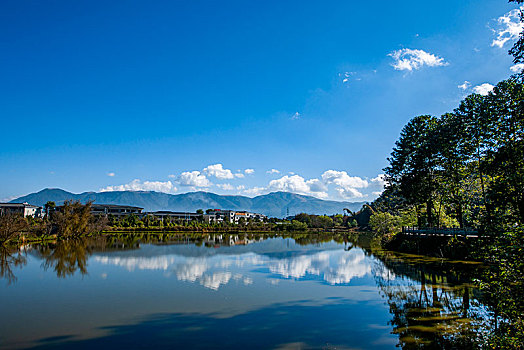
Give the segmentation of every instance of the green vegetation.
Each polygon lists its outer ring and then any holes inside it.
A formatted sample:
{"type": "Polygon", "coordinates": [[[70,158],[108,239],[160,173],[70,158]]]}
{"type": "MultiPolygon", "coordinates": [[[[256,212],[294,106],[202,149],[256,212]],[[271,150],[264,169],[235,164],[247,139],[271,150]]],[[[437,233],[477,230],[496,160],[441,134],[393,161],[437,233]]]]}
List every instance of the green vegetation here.
{"type": "Polygon", "coordinates": [[[252,218],[246,219],[242,218],[236,223],[224,221],[220,222],[205,222],[201,208],[196,212],[202,215],[188,219],[177,219],[166,217],[162,218],[151,215],[138,216],[134,214],[119,217],[110,215],[91,215],[91,203],[83,204],[79,202],[66,201],[63,206],[57,206],[52,202],[48,202],[45,206],[45,216],[41,218],[23,217],[19,215],[6,215],[0,217],[0,245],[49,240],[59,240],[91,236],[110,235],[118,235],[125,233],[148,232],[158,234],[170,232],[221,232],[226,233],[255,232],[293,232],[339,230],[346,231],[357,226],[357,222],[354,217],[339,215],[332,216],[300,214],[293,220],[284,220],[272,218],[263,223],[252,218]]]}
{"type": "Polygon", "coordinates": [[[67,238],[84,236],[98,232],[101,232],[107,228],[107,218],[100,216],[95,216],[91,215],[91,202],[84,205],[78,202],[66,201],[58,210],[53,202],[48,202],[45,207],[46,212],[44,218],[36,218],[28,217],[24,218],[21,214],[11,214],[0,216],[0,245],[4,245],[12,241],[51,238],[67,238]]]}
{"type": "MultiPolygon", "coordinates": [[[[382,239],[383,244],[390,249],[397,249],[405,243],[398,235],[402,226],[474,228],[484,237],[474,242],[452,238],[439,242],[426,240],[432,247],[434,255],[447,251],[452,254],[451,246],[458,247],[465,254],[488,263],[488,268],[477,281],[494,316],[493,334],[485,339],[484,346],[492,348],[520,348],[524,342],[524,234],[524,93],[523,74],[521,73],[501,82],[486,96],[475,94],[466,97],[454,111],[438,117],[426,115],[418,116],[409,121],[403,129],[388,161],[389,165],[385,170],[386,189],[381,196],[370,205],[374,212],[370,218],[369,225],[382,239]]],[[[515,62],[524,62],[524,38],[521,33],[520,39],[510,52],[514,55],[515,62]]]]}

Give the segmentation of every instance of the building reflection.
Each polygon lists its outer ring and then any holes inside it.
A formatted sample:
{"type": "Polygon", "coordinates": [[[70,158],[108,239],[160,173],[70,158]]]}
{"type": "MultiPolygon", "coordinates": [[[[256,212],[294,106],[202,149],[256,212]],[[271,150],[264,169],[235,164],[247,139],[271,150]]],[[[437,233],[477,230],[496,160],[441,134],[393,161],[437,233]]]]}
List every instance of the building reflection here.
{"type": "Polygon", "coordinates": [[[389,323],[394,334],[398,335],[398,346],[404,349],[427,348],[474,348],[477,344],[476,330],[482,326],[481,320],[489,320],[489,315],[482,303],[482,298],[471,282],[475,272],[474,265],[457,262],[445,262],[435,259],[397,254],[369,248],[369,242],[362,243],[338,236],[335,241],[340,244],[333,244],[334,235],[312,234],[287,235],[288,239],[270,240],[274,235],[247,234],[243,235],[190,233],[180,234],[158,234],[137,233],[130,235],[65,240],[10,250],[0,246],[0,277],[10,283],[16,282],[13,268],[24,266],[27,262],[26,253],[36,256],[45,270],[53,271],[58,278],[67,278],[77,273],[84,275],[88,273],[89,264],[109,265],[129,270],[161,270],[164,276],[185,283],[199,285],[212,292],[233,284],[245,288],[258,288],[262,282],[266,285],[301,283],[311,283],[342,286],[351,284],[356,279],[367,278],[366,283],[376,284],[381,295],[386,301],[391,318],[389,323]]]}

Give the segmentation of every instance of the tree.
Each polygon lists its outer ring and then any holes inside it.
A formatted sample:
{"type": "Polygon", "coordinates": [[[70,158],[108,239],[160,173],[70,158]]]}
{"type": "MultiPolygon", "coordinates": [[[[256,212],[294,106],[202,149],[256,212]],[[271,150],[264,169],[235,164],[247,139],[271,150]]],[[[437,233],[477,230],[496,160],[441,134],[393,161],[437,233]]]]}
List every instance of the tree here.
{"type": "Polygon", "coordinates": [[[442,206],[447,207],[457,220],[460,227],[471,225],[471,221],[467,221],[468,206],[473,203],[472,196],[476,195],[475,189],[479,183],[478,178],[474,174],[480,173],[481,183],[483,183],[483,177],[478,168],[477,151],[480,151],[480,131],[479,118],[483,97],[479,95],[470,95],[454,113],[446,113],[439,120],[437,132],[437,143],[438,185],[437,189],[439,204],[438,214],[440,218],[442,206]],[[471,164],[477,164],[477,169],[473,168],[471,164]]]}
{"type": "Polygon", "coordinates": [[[497,218],[501,218],[510,223],[516,222],[520,224],[524,224],[524,98],[524,86],[518,77],[500,82],[487,97],[487,104],[486,113],[489,120],[489,138],[488,148],[484,162],[486,171],[493,179],[487,196],[497,209],[497,218]]]}
{"type": "MultiPolygon", "coordinates": [[[[437,118],[427,115],[423,115],[413,118],[403,129],[399,139],[396,143],[391,155],[388,159],[390,166],[384,169],[386,176],[386,180],[388,187],[397,186],[401,196],[405,198],[408,204],[418,205],[425,204],[427,216],[425,224],[429,226],[433,226],[433,198],[436,186],[436,156],[437,140],[435,131],[437,126],[437,118]]],[[[423,225],[419,214],[419,226],[423,225]]]]}
{"type": "Polygon", "coordinates": [[[65,237],[72,236],[78,236],[92,232],[92,225],[93,219],[91,215],[91,201],[84,205],[79,202],[65,201],[63,206],[54,212],[51,218],[51,221],[56,230],[57,235],[65,237]]]}
{"type": "Polygon", "coordinates": [[[293,231],[303,231],[307,230],[308,226],[306,223],[301,222],[297,220],[292,220],[291,224],[287,226],[287,228],[293,231]]]}
{"type": "Polygon", "coordinates": [[[4,244],[13,239],[17,237],[22,233],[27,231],[29,227],[27,222],[23,216],[19,214],[7,214],[0,216],[0,243],[4,244]]]}
{"type": "Polygon", "coordinates": [[[49,220],[50,212],[54,210],[56,207],[56,205],[54,201],[50,201],[46,202],[46,203],[44,207],[45,209],[45,216],[46,220],[49,220]]]}
{"type": "Polygon", "coordinates": [[[382,213],[379,212],[372,215],[370,218],[369,224],[373,231],[383,236],[391,233],[395,233],[399,232],[399,218],[391,214],[386,212],[382,213]]]}
{"type": "MultiPolygon", "coordinates": [[[[513,56],[514,58],[514,63],[524,63],[524,37],[523,32],[521,32],[518,40],[514,45],[509,51],[509,54],[513,56]]],[[[523,4],[524,0],[509,0],[509,2],[514,2],[519,4],[523,4]]],[[[521,22],[524,22],[524,16],[522,12],[522,10],[520,15],[521,19],[521,22]]]]}

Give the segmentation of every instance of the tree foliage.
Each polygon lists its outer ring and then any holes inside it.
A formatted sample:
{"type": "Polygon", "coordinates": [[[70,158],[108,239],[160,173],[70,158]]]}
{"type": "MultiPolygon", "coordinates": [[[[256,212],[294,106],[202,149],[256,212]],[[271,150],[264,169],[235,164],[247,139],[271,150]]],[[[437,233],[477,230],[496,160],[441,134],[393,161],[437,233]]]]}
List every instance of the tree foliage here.
{"type": "Polygon", "coordinates": [[[29,226],[27,222],[23,216],[18,214],[6,214],[1,216],[0,217],[0,244],[3,244],[15,238],[22,233],[27,231],[29,226]]]}
{"type": "Polygon", "coordinates": [[[61,207],[54,211],[51,217],[51,222],[54,232],[60,237],[72,237],[79,236],[103,230],[105,227],[108,219],[104,217],[95,217],[91,215],[91,201],[84,205],[79,202],[65,201],[61,207]]]}
{"type": "Polygon", "coordinates": [[[370,225],[374,231],[384,236],[397,232],[409,222],[416,222],[418,226],[471,227],[488,234],[490,240],[478,254],[478,258],[487,261],[489,268],[478,282],[498,323],[493,332],[486,340],[487,345],[494,348],[513,348],[524,343],[524,321],[523,317],[524,283],[524,247],[523,243],[524,203],[524,87],[521,74],[498,83],[490,93],[485,96],[473,94],[465,98],[455,110],[440,117],[420,116],[413,118],[403,129],[389,159],[389,165],[385,170],[387,184],[384,193],[371,205],[375,211],[370,220],[370,225]]]}
{"type": "Polygon", "coordinates": [[[378,211],[386,211],[397,216],[406,208],[413,208],[416,212],[418,226],[448,226],[457,223],[461,227],[482,228],[492,233],[499,232],[513,225],[522,225],[524,220],[524,86],[520,77],[513,77],[500,83],[486,96],[473,94],[464,99],[457,109],[438,118],[424,115],[413,118],[403,129],[388,161],[390,165],[385,168],[387,187],[383,194],[371,205],[378,211]]]}
{"type": "MultiPolygon", "coordinates": [[[[509,54],[513,56],[514,58],[514,63],[524,63],[524,37],[523,33],[521,33],[518,40],[517,41],[514,45],[509,51],[509,54]]],[[[524,3],[524,0],[509,0],[509,2],[514,2],[520,4],[524,3]]],[[[521,10],[520,18],[521,16],[521,22],[524,22],[524,15],[521,10]]]]}

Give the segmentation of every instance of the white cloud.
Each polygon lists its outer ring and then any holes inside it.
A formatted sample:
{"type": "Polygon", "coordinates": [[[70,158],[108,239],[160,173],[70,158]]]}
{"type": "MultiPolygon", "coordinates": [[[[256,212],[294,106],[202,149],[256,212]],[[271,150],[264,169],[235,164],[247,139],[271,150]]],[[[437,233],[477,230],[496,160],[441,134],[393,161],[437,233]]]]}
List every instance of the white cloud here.
{"type": "Polygon", "coordinates": [[[17,198],[22,197],[20,196],[12,196],[10,197],[0,198],[0,202],[2,203],[6,203],[11,201],[17,198]]]}
{"type": "Polygon", "coordinates": [[[266,190],[266,188],[262,187],[252,187],[254,188],[243,189],[243,193],[249,196],[257,196],[261,194],[262,192],[266,190]]]}
{"type": "Polygon", "coordinates": [[[138,178],[129,183],[122,185],[108,186],[99,190],[102,192],[123,191],[152,191],[163,192],[168,193],[178,191],[171,181],[164,182],[156,181],[146,181],[142,182],[138,178]]]}
{"type": "Polygon", "coordinates": [[[515,66],[510,67],[510,70],[515,73],[518,73],[524,70],[524,63],[520,63],[518,64],[513,65],[515,66]]]}
{"type": "Polygon", "coordinates": [[[349,79],[353,74],[354,76],[355,72],[351,72],[347,71],[343,73],[339,73],[339,75],[342,79],[342,83],[348,83],[350,79],[349,79]]]}
{"type": "Polygon", "coordinates": [[[328,170],[322,174],[322,180],[327,184],[332,184],[336,185],[335,190],[341,198],[347,199],[356,198],[361,198],[365,196],[356,188],[365,188],[369,186],[368,181],[359,177],[354,176],[350,176],[344,171],[328,170]]]}
{"type": "Polygon", "coordinates": [[[317,179],[313,179],[305,181],[305,179],[298,175],[294,175],[290,176],[286,175],[279,179],[270,181],[267,189],[271,191],[281,191],[305,194],[310,195],[322,198],[326,198],[328,196],[326,192],[327,188],[321,181],[317,179]]]}
{"type": "Polygon", "coordinates": [[[369,183],[365,180],[359,177],[353,176],[349,176],[346,171],[327,170],[322,174],[322,178],[324,182],[329,184],[332,183],[342,187],[361,188],[368,187],[369,183]]]}
{"type": "Polygon", "coordinates": [[[354,188],[350,188],[337,187],[335,190],[341,198],[346,199],[350,199],[363,198],[364,194],[354,188]]]}
{"type": "Polygon", "coordinates": [[[107,176],[112,177],[116,176],[115,175],[115,173],[114,172],[111,172],[107,173],[107,176]]]}
{"type": "Polygon", "coordinates": [[[473,92],[477,94],[484,95],[484,96],[486,95],[493,90],[494,86],[491,84],[487,83],[483,83],[483,84],[476,86],[473,88],[473,92]]]}
{"type": "Polygon", "coordinates": [[[210,165],[202,170],[209,176],[213,176],[219,179],[233,179],[234,177],[233,173],[228,169],[224,169],[222,164],[218,163],[219,164],[210,165]]]}
{"type": "Polygon", "coordinates": [[[320,192],[324,192],[328,190],[326,185],[318,179],[311,179],[307,181],[306,180],[306,185],[309,186],[309,191],[312,192],[318,193],[320,192]]]}
{"type": "Polygon", "coordinates": [[[227,183],[225,184],[217,184],[216,186],[222,189],[223,190],[229,191],[234,189],[234,188],[231,184],[227,183]]]}
{"type": "Polygon", "coordinates": [[[376,184],[381,187],[384,187],[386,184],[385,178],[385,174],[380,174],[376,177],[371,179],[371,183],[376,184]]]}
{"type": "Polygon", "coordinates": [[[198,171],[193,171],[191,172],[183,172],[180,176],[178,181],[181,186],[205,187],[207,187],[211,186],[211,182],[207,179],[205,175],[202,174],[198,171]]]}
{"type": "Polygon", "coordinates": [[[524,6],[519,9],[514,9],[502,16],[497,19],[498,24],[498,28],[494,30],[496,37],[492,42],[491,46],[496,46],[502,48],[508,41],[512,41],[517,39],[524,28],[523,25],[520,21],[520,11],[524,9],[524,6]]]}
{"type": "Polygon", "coordinates": [[[460,85],[458,85],[458,89],[459,88],[463,90],[467,90],[471,85],[472,84],[468,81],[464,81],[464,83],[460,85]]]}
{"type": "Polygon", "coordinates": [[[396,70],[409,70],[407,71],[417,70],[421,68],[425,65],[430,67],[443,66],[449,65],[444,59],[437,56],[429,53],[422,50],[414,49],[402,49],[400,50],[396,50],[389,54],[395,61],[392,65],[396,70]]]}
{"type": "Polygon", "coordinates": [[[281,174],[274,179],[268,179],[266,183],[248,185],[240,180],[254,173],[255,169],[238,170],[234,173],[227,169],[223,168],[222,164],[216,164],[205,167],[205,171],[186,171],[178,175],[169,175],[170,181],[144,181],[136,179],[127,184],[108,186],[99,190],[104,192],[111,191],[155,191],[169,193],[176,193],[181,189],[193,191],[213,186],[217,190],[228,191],[253,197],[273,191],[282,191],[307,195],[323,199],[346,200],[358,198],[372,199],[384,189],[384,182],[382,173],[374,178],[367,179],[356,176],[350,176],[346,171],[326,170],[321,177],[308,179],[292,172],[285,175],[276,169],[268,170],[267,174],[281,174]],[[238,179],[237,184],[221,181],[217,184],[210,181],[206,173],[216,177],[230,178],[231,180],[238,179]]]}
{"type": "Polygon", "coordinates": [[[374,196],[380,196],[380,194],[384,191],[386,184],[385,178],[385,174],[379,174],[377,177],[370,179],[371,187],[376,190],[372,192],[373,197],[374,196]]]}

